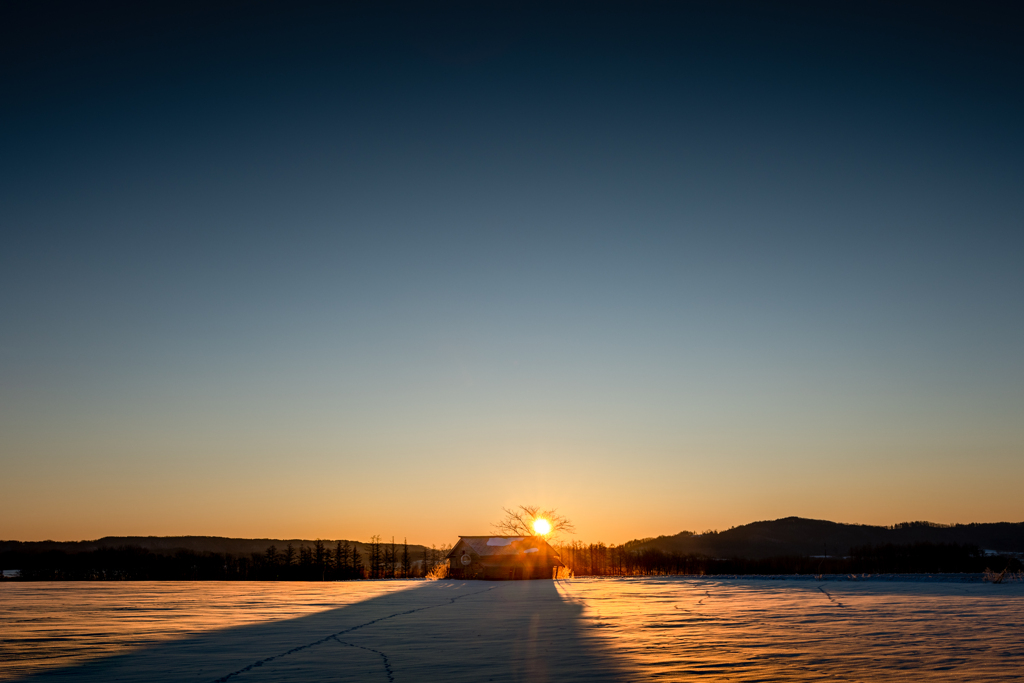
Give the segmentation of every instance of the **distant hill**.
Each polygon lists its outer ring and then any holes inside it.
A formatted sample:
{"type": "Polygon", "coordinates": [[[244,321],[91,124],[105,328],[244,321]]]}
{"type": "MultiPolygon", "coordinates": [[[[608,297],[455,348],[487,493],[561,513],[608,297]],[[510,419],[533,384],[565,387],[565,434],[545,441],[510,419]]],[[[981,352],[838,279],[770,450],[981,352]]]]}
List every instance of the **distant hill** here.
{"type": "MultiPolygon", "coordinates": [[[[297,551],[300,546],[312,547],[316,541],[307,539],[245,539],[209,536],[176,536],[164,537],[148,536],[140,537],[129,536],[125,537],[104,537],[96,540],[63,542],[51,541],[30,542],[14,541],[0,541],[0,552],[38,553],[52,551],[71,553],[90,552],[98,549],[128,546],[143,548],[157,555],[172,555],[181,550],[203,553],[214,553],[247,556],[253,553],[264,553],[272,544],[281,553],[290,543],[297,551]]],[[[409,544],[409,552],[415,558],[420,557],[424,549],[422,545],[409,544]]],[[[366,544],[349,540],[349,545],[356,545],[361,553],[366,556],[366,544]]],[[[322,539],[328,547],[333,548],[337,540],[322,539]]],[[[401,544],[400,540],[396,540],[397,545],[401,544]]]]}
{"type": "Polygon", "coordinates": [[[697,534],[686,532],[670,536],[632,541],[625,545],[632,549],[652,548],[667,552],[725,558],[745,558],[756,559],[787,556],[848,556],[851,547],[871,545],[926,543],[951,543],[975,545],[983,550],[1004,553],[1024,553],[1024,523],[997,523],[942,525],[925,522],[908,522],[889,527],[848,524],[792,517],[770,521],[761,521],[732,528],[726,531],[697,534]]]}

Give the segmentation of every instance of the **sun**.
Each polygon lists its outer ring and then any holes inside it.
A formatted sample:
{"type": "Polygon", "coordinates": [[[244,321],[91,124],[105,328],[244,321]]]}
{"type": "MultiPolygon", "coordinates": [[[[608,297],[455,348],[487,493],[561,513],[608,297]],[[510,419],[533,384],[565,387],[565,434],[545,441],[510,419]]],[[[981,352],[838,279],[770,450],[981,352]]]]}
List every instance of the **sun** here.
{"type": "Polygon", "coordinates": [[[548,520],[541,518],[536,518],[533,523],[533,531],[539,535],[548,535],[551,531],[551,525],[548,520]]]}

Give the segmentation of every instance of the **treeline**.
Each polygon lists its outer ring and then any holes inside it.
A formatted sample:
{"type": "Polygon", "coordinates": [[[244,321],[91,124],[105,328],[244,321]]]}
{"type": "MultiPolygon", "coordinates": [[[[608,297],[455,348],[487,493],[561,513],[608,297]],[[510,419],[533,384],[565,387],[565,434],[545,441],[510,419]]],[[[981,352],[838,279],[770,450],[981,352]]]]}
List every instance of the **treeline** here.
{"type": "MultiPolygon", "coordinates": [[[[79,552],[49,550],[41,552],[0,551],[0,567],[20,570],[19,580],[272,580],[321,581],[418,578],[428,574],[450,550],[450,546],[412,551],[406,542],[384,541],[376,535],[363,548],[347,541],[316,541],[309,544],[270,546],[262,553],[236,554],[183,550],[161,553],[130,545],[79,552]]],[[[576,576],[739,575],[810,574],[977,573],[988,570],[1018,572],[1024,570],[1020,558],[1009,555],[985,555],[976,545],[949,543],[882,544],[855,547],[845,556],[781,556],[757,559],[743,558],[717,558],[625,544],[620,546],[575,542],[557,547],[566,568],[576,576]]]]}
{"type": "Polygon", "coordinates": [[[759,559],[735,558],[714,558],[702,555],[668,552],[653,548],[635,548],[628,544],[620,546],[608,546],[602,543],[588,544],[576,542],[557,547],[566,568],[577,576],[721,575],[824,574],[951,573],[981,573],[990,568],[1015,572],[1022,571],[1022,561],[1013,555],[986,556],[976,545],[928,543],[870,545],[853,548],[848,556],[838,557],[783,556],[759,559]]]}
{"type": "Polygon", "coordinates": [[[356,544],[345,541],[330,542],[317,540],[311,545],[300,544],[297,548],[290,544],[280,549],[272,545],[264,552],[245,555],[181,550],[171,553],[157,553],[135,546],[122,546],[82,552],[51,550],[37,553],[10,551],[0,553],[0,566],[20,570],[19,580],[275,580],[320,581],[423,577],[446,554],[449,548],[425,548],[414,558],[407,543],[383,543],[377,535],[366,546],[366,558],[356,544]]]}
{"type": "Polygon", "coordinates": [[[420,558],[413,558],[405,541],[400,545],[396,544],[393,537],[389,543],[382,542],[380,536],[372,536],[370,542],[366,544],[368,557],[361,577],[352,577],[374,579],[419,578],[427,576],[435,565],[441,562],[443,557],[450,551],[451,546],[445,545],[438,549],[425,547],[420,558]]]}

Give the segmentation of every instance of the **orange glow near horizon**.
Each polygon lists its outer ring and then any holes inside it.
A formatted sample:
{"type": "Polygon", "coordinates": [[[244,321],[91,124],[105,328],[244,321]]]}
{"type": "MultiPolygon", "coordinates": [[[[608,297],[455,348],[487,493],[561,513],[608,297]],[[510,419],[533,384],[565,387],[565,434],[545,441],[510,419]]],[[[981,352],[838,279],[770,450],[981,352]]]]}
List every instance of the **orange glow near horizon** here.
{"type": "Polygon", "coordinates": [[[547,519],[539,518],[533,521],[533,529],[536,534],[544,536],[551,532],[551,526],[547,519]]]}

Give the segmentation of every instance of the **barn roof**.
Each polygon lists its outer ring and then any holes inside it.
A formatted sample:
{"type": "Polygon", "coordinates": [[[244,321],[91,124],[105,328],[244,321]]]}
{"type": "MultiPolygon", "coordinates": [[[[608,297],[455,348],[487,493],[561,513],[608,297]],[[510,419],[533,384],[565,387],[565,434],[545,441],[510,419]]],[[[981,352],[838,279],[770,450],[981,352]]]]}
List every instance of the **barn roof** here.
{"type": "MultiPolygon", "coordinates": [[[[482,557],[496,557],[532,554],[546,549],[549,555],[559,559],[558,553],[543,538],[526,536],[495,536],[460,536],[460,540],[467,545],[478,555],[482,557]]],[[[446,559],[452,557],[458,544],[446,555],[446,559]]]]}

